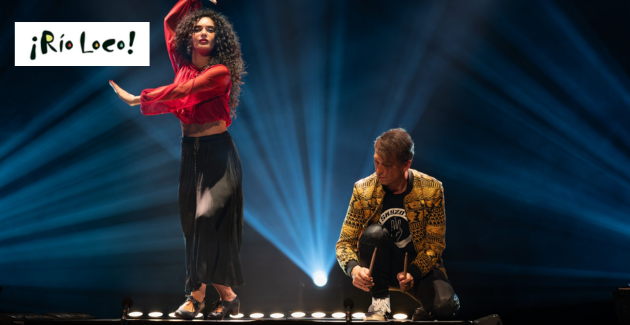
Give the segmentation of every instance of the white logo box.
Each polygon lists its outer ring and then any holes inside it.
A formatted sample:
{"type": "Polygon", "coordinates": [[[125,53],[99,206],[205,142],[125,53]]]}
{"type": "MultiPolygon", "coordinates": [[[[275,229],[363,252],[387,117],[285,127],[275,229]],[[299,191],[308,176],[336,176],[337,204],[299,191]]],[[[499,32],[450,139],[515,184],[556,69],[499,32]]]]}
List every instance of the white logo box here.
{"type": "Polygon", "coordinates": [[[150,66],[150,22],[15,22],[15,66],[150,66]]]}

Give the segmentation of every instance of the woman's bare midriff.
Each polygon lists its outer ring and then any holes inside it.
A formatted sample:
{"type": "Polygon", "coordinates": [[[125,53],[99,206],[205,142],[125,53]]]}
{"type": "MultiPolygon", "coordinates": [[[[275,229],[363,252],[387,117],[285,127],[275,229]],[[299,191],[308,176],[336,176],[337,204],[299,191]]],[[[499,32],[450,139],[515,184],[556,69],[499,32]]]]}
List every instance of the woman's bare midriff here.
{"type": "Polygon", "coordinates": [[[223,133],[227,131],[226,122],[221,120],[213,122],[201,124],[187,124],[181,123],[182,129],[182,134],[187,137],[197,137],[206,136],[223,133]]]}

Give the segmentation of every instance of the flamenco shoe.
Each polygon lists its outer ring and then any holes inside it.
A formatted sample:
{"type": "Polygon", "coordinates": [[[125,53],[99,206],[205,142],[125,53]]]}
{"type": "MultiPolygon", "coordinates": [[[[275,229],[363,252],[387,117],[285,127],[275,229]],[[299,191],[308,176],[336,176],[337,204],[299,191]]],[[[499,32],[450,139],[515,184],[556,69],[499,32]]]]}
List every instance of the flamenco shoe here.
{"type": "Polygon", "coordinates": [[[208,314],[206,318],[208,320],[223,320],[226,315],[229,314],[235,316],[239,314],[240,301],[238,297],[237,297],[230,301],[221,300],[214,303],[214,307],[213,311],[208,314]]]}
{"type": "Polygon", "coordinates": [[[200,302],[193,298],[192,295],[186,295],[187,298],[185,303],[180,306],[175,313],[176,316],[183,319],[187,320],[191,320],[195,318],[198,313],[202,312],[205,306],[205,298],[204,300],[200,302]],[[194,310],[195,311],[190,311],[183,308],[183,306],[189,301],[193,304],[194,310]]]}

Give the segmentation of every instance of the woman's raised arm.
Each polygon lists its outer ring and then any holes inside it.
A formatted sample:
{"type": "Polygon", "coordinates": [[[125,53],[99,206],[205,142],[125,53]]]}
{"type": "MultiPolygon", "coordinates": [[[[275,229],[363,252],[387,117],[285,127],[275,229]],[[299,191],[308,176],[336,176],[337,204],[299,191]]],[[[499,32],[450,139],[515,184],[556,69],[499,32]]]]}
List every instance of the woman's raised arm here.
{"type": "Polygon", "coordinates": [[[173,41],[176,35],[175,31],[179,22],[192,10],[200,9],[201,5],[201,0],[179,0],[167,15],[164,21],[165,37],[167,49],[175,72],[176,74],[179,69],[183,58],[182,55],[175,50],[173,41]]]}

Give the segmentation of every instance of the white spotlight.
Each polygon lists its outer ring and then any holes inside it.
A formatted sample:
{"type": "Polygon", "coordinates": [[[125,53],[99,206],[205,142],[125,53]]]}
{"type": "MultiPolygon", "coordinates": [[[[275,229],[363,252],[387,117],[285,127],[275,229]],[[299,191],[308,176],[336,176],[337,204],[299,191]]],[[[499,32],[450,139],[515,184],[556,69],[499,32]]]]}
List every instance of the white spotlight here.
{"type": "Polygon", "coordinates": [[[155,317],[153,318],[162,317],[163,315],[163,313],[159,312],[152,312],[147,315],[150,317],[155,317]]]}
{"type": "Polygon", "coordinates": [[[316,285],[320,287],[326,285],[327,281],[327,276],[325,272],[321,271],[318,271],[313,274],[313,280],[316,285]]]}
{"type": "Polygon", "coordinates": [[[404,314],[400,314],[400,313],[398,314],[394,314],[393,317],[395,319],[401,320],[403,319],[407,319],[408,317],[408,315],[404,314]]]}
{"type": "Polygon", "coordinates": [[[203,317],[203,313],[198,313],[195,318],[202,318],[203,317]]]}
{"type": "Polygon", "coordinates": [[[310,315],[314,318],[322,318],[326,316],[327,315],[323,312],[315,312],[310,315]]]}
{"type": "Polygon", "coordinates": [[[337,313],[333,313],[332,316],[334,318],[343,318],[345,317],[345,313],[341,312],[335,312],[337,313]]]}
{"type": "Polygon", "coordinates": [[[355,313],[353,313],[352,316],[352,318],[359,318],[357,319],[363,318],[365,317],[365,313],[359,312],[355,313]]]}
{"type": "Polygon", "coordinates": [[[232,318],[243,318],[244,316],[244,314],[240,313],[236,314],[238,315],[234,315],[230,314],[229,317],[232,318]]]}
{"type": "Polygon", "coordinates": [[[284,316],[284,314],[282,313],[273,313],[269,316],[272,318],[283,318],[284,316]]]}
{"type": "Polygon", "coordinates": [[[171,312],[173,313],[169,313],[168,316],[172,318],[176,318],[177,316],[176,317],[175,312],[171,312]]]}
{"type": "Polygon", "coordinates": [[[131,312],[127,315],[130,317],[139,317],[143,315],[143,313],[141,312],[137,311],[135,312],[131,312]]]}
{"type": "Polygon", "coordinates": [[[257,319],[257,318],[261,318],[265,315],[261,313],[252,313],[251,315],[250,313],[250,318],[257,319]]]}
{"type": "Polygon", "coordinates": [[[303,312],[293,312],[291,315],[291,317],[298,318],[304,317],[306,314],[303,312]]]}

